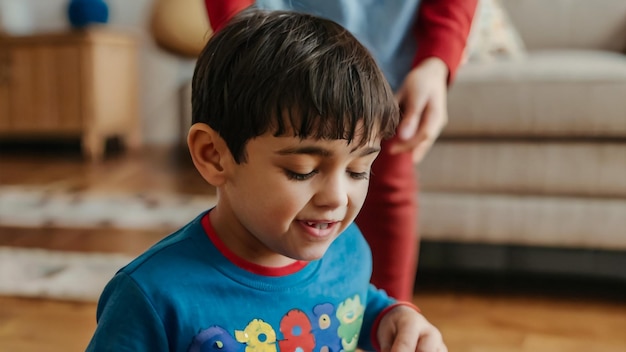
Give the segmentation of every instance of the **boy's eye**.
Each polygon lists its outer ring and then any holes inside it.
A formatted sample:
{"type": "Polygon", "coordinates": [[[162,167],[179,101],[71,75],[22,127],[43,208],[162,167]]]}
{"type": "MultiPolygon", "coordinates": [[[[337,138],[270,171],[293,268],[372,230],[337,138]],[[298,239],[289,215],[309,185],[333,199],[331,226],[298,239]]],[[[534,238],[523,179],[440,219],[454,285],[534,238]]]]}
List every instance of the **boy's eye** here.
{"type": "Polygon", "coordinates": [[[351,178],[355,179],[356,180],[368,180],[370,175],[370,173],[368,172],[348,172],[351,178]]]}
{"type": "MultiPolygon", "coordinates": [[[[288,178],[288,179],[298,181],[303,181],[307,180],[311,178],[315,175],[319,173],[319,170],[314,170],[308,173],[299,173],[286,169],[285,168],[285,172],[288,178]]],[[[353,179],[358,180],[368,180],[371,172],[357,172],[347,171],[348,175],[353,179]]]]}
{"type": "Polygon", "coordinates": [[[285,172],[289,180],[302,181],[310,179],[312,177],[319,172],[318,170],[314,170],[308,173],[304,174],[294,172],[290,170],[285,169],[285,172]]]}

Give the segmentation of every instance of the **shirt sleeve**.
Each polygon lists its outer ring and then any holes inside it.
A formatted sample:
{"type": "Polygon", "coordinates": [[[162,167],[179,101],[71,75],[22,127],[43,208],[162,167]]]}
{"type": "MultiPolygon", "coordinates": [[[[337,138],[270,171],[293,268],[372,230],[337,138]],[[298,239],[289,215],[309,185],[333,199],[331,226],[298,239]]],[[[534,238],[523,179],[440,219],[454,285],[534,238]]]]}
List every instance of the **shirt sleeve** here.
{"type": "Polygon", "coordinates": [[[97,316],[98,324],[94,334],[86,350],[88,352],[122,352],[126,351],[143,352],[157,352],[169,350],[169,344],[162,321],[147,298],[137,285],[134,280],[124,273],[118,273],[107,285],[98,303],[97,316]]]}
{"type": "Polygon", "coordinates": [[[367,302],[365,309],[363,323],[359,337],[358,347],[363,350],[368,351],[375,351],[375,336],[373,336],[373,328],[378,325],[379,316],[390,307],[396,304],[396,300],[390,297],[382,290],[380,290],[370,284],[368,289],[367,302]]]}
{"type": "Polygon", "coordinates": [[[254,0],[204,0],[211,27],[215,33],[220,29],[236,14],[253,4],[254,0]]]}
{"type": "Polygon", "coordinates": [[[461,61],[477,4],[477,0],[422,0],[414,29],[414,33],[419,47],[413,62],[413,68],[429,57],[438,57],[445,62],[449,70],[449,76],[448,83],[452,82],[461,61]]]}

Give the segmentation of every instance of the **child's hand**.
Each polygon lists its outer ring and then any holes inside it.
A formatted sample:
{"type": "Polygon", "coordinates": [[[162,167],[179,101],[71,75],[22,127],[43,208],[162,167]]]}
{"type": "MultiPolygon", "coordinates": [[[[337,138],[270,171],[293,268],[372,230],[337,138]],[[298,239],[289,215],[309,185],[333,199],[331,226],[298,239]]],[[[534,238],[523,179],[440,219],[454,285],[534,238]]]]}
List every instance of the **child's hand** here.
{"type": "Polygon", "coordinates": [[[447,352],[447,348],[443,342],[442,336],[438,329],[427,321],[425,317],[412,308],[407,306],[400,305],[394,308],[385,314],[380,323],[377,334],[378,339],[382,352],[447,352]]]}

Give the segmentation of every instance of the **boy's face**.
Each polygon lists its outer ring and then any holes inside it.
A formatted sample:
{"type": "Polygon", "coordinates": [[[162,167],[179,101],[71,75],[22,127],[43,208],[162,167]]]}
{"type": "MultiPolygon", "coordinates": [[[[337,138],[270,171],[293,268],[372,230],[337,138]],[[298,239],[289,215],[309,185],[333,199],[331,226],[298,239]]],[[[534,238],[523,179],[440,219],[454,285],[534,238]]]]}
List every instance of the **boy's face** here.
{"type": "Polygon", "coordinates": [[[276,137],[269,133],[248,141],[246,148],[247,161],[240,164],[226,162],[227,181],[219,187],[219,199],[217,207],[211,212],[211,220],[218,235],[234,253],[254,263],[267,266],[282,266],[297,260],[309,261],[321,258],[335,238],[353,222],[365,199],[368,187],[371,166],[380,149],[380,140],[373,140],[360,147],[357,140],[348,145],[345,140],[333,140],[301,139],[297,137],[276,137]]]}

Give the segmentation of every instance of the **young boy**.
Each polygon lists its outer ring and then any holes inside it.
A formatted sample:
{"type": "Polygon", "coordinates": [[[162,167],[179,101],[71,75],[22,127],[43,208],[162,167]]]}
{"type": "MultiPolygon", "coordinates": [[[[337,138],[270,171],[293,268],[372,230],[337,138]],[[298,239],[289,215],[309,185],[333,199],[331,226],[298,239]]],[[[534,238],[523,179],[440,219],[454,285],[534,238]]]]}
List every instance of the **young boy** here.
{"type": "Polygon", "coordinates": [[[193,162],[204,179],[218,189],[218,205],[161,241],[117,273],[104,290],[97,311],[98,325],[87,351],[351,352],[356,349],[394,351],[447,351],[439,332],[409,303],[398,303],[370,285],[371,251],[353,221],[366,198],[370,168],[379,151],[381,140],[393,135],[400,114],[389,86],[367,50],[347,31],[335,23],[308,15],[286,12],[267,12],[251,9],[237,15],[211,39],[197,61],[193,82],[193,123],[187,139],[193,162]]]}

